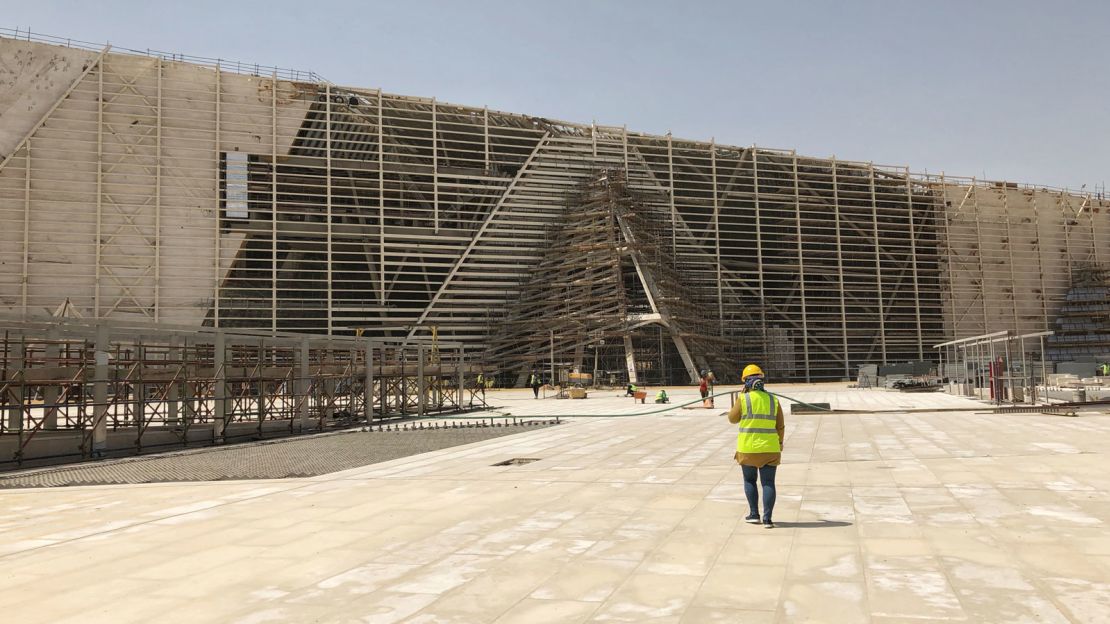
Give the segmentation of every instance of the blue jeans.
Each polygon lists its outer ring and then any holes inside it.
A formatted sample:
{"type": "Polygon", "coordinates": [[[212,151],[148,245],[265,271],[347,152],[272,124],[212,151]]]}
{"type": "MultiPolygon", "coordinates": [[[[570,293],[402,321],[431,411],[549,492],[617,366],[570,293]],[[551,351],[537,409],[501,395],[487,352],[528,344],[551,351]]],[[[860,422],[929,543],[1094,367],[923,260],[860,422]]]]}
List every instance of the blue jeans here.
{"type": "Polygon", "coordinates": [[[777,466],[768,465],[758,468],[752,466],[742,465],[745,493],[750,509],[750,515],[759,516],[758,492],[756,483],[757,475],[762,486],[764,512],[762,520],[770,523],[776,498],[775,477],[777,466]]]}

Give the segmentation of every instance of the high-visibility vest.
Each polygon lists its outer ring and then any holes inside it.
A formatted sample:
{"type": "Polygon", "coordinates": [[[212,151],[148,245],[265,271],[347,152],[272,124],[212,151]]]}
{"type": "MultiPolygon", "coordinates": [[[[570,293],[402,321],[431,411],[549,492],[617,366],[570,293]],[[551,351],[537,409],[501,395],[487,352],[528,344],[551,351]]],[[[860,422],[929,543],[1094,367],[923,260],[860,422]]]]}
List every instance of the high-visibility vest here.
{"type": "Polygon", "coordinates": [[[781,447],[776,426],[778,406],[777,401],[773,396],[763,391],[753,390],[742,394],[743,398],[737,443],[737,451],[741,453],[776,453],[781,452],[781,447]]]}
{"type": "Polygon", "coordinates": [[[529,381],[529,386],[539,385],[538,382],[537,376],[535,374],[531,374],[529,381]]]}
{"type": "Polygon", "coordinates": [[[484,385],[484,379],[483,374],[479,373],[477,377],[477,384],[480,386],[484,385]]]}

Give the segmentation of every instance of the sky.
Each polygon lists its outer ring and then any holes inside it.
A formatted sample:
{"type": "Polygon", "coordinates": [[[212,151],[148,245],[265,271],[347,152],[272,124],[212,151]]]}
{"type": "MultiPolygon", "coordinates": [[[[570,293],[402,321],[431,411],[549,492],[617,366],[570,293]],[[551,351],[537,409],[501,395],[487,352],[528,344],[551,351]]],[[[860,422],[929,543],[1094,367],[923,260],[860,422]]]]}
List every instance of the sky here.
{"type": "Polygon", "coordinates": [[[4,0],[0,26],[83,40],[315,71],[333,83],[583,123],[626,126],[631,130],[734,145],[794,149],[804,155],[908,166],[914,171],[1096,190],[1110,179],[1110,2],[1096,1],[783,1],[469,0],[455,2],[426,0],[339,2],[229,0],[176,2],[4,0]]]}

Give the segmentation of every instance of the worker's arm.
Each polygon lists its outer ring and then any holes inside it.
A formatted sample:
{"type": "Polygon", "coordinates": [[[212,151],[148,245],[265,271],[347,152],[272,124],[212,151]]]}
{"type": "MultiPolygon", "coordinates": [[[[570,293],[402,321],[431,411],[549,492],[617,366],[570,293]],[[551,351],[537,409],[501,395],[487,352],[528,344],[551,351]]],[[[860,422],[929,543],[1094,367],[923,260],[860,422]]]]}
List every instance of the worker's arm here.
{"type": "Polygon", "coordinates": [[[731,424],[737,424],[740,422],[742,413],[741,408],[744,402],[737,400],[733,405],[728,414],[728,419],[731,424]]]}
{"type": "Polygon", "coordinates": [[[785,430],[784,415],[781,404],[777,404],[776,427],[780,443],[780,450],[784,445],[784,438],[785,430]]]}

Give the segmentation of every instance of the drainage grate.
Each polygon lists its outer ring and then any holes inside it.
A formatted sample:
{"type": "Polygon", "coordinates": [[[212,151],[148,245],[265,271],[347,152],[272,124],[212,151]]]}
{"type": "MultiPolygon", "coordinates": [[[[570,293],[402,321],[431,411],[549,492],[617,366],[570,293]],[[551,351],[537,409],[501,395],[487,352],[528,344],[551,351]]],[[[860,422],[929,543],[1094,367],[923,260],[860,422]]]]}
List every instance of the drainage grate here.
{"type": "Polygon", "coordinates": [[[531,463],[539,460],[539,458],[513,458],[508,460],[507,460],[493,464],[492,466],[510,466],[521,465],[531,463]]]}

